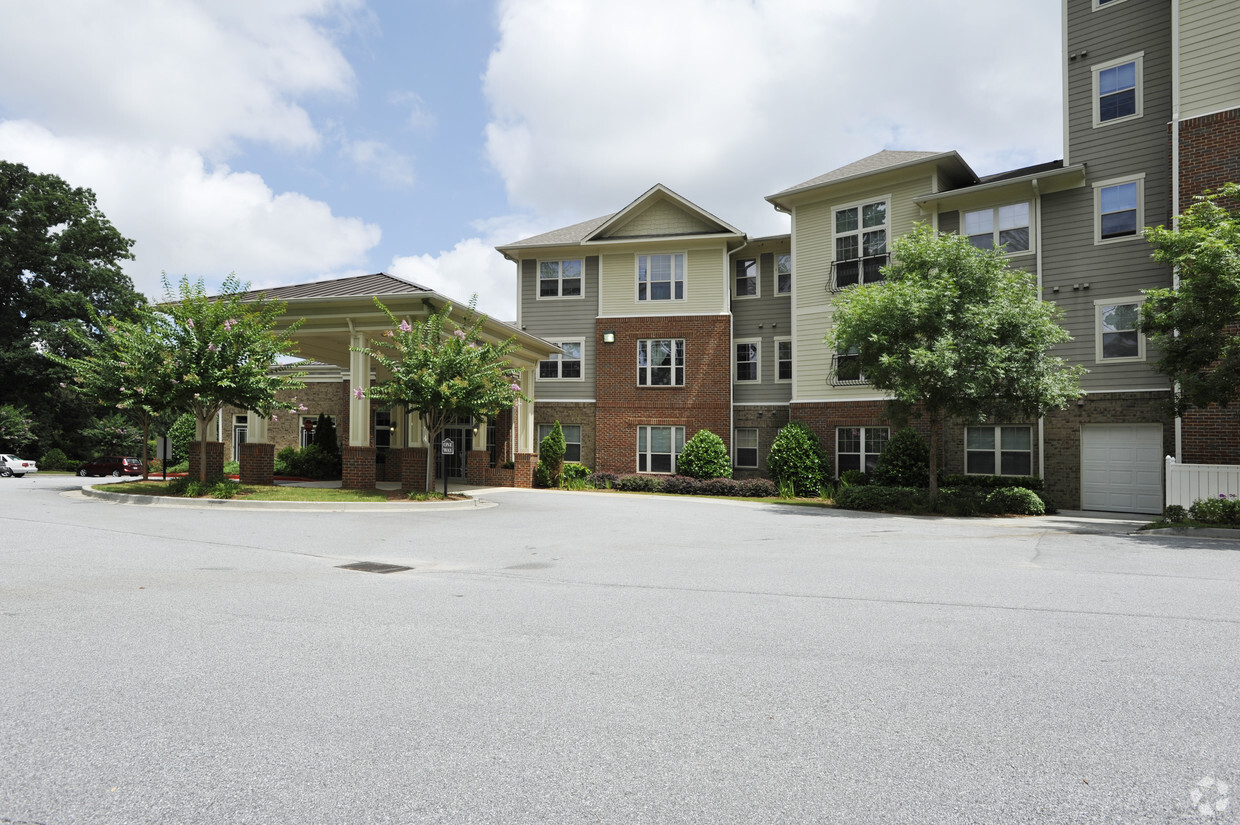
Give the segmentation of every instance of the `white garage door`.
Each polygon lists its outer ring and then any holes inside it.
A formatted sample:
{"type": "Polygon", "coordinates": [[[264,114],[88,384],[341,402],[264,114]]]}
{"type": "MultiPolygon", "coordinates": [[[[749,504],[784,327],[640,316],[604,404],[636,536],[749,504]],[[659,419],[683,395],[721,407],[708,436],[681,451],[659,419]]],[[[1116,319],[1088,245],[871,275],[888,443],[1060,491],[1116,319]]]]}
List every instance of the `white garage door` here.
{"type": "Polygon", "coordinates": [[[1081,431],[1082,463],[1082,509],[1120,512],[1159,513],[1163,508],[1162,458],[1162,428],[1160,424],[1111,424],[1107,425],[1083,425],[1081,431]]]}

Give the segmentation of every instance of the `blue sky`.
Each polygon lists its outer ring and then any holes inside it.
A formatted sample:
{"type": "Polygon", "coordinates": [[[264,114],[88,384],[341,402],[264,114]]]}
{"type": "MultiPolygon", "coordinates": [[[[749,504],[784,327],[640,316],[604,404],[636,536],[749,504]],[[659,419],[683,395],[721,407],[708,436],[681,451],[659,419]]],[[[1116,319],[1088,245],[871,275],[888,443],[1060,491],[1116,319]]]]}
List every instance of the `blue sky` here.
{"type": "Polygon", "coordinates": [[[157,298],[161,271],[217,283],[230,271],[259,287],[387,270],[463,301],[477,291],[482,309],[502,319],[514,316],[513,266],[492,250],[495,245],[618,210],[658,181],[754,236],[788,231],[763,196],[883,149],[959,150],[980,174],[1061,157],[1060,0],[922,2],[918,0],[596,0],[45,0],[0,0],[0,157],[93,189],[103,210],[137,246],[127,270],[141,290],[157,298]]]}

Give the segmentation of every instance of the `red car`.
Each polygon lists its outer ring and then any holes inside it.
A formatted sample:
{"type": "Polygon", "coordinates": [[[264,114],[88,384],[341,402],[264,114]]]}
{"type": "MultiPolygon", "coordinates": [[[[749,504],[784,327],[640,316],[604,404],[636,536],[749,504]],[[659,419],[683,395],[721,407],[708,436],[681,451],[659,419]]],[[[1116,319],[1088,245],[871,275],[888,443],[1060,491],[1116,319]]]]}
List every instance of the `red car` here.
{"type": "Polygon", "coordinates": [[[142,462],[138,458],[109,456],[94,459],[80,465],[76,474],[81,477],[110,475],[116,477],[127,475],[141,476],[143,472],[142,462]]]}

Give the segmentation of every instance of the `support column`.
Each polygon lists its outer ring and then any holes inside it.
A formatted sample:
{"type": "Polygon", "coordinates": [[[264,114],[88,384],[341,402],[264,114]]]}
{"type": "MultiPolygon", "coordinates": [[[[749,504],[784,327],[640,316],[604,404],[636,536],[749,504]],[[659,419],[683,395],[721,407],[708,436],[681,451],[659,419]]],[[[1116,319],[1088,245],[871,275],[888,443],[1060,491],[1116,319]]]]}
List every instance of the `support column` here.
{"type": "Polygon", "coordinates": [[[247,441],[239,448],[240,481],[245,484],[270,486],[273,482],[274,464],[274,445],[270,443],[269,430],[269,418],[251,410],[247,410],[247,441]]]}
{"type": "MultiPolygon", "coordinates": [[[[534,466],[537,460],[534,443],[535,427],[534,405],[532,400],[519,402],[518,407],[513,413],[517,423],[517,443],[514,458],[514,479],[513,483],[515,487],[532,487],[534,466]]],[[[533,399],[533,371],[527,368],[521,371],[521,381],[522,393],[528,398],[533,399]]]]}
{"type": "MultiPolygon", "coordinates": [[[[342,449],[342,487],[346,489],[374,489],[376,480],[375,449],[370,442],[370,402],[366,394],[370,384],[370,360],[367,354],[350,350],[349,406],[349,429],[347,446],[342,449]]],[[[350,336],[350,348],[364,346],[366,342],[363,333],[353,332],[350,336]]]]}

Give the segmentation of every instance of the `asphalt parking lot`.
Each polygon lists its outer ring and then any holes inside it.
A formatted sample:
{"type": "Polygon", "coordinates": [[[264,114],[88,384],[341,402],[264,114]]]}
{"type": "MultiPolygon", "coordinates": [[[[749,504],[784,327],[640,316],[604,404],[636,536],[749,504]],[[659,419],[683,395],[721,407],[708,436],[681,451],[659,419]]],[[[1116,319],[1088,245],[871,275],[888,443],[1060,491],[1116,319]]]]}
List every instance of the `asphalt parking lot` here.
{"type": "Polygon", "coordinates": [[[1141,518],[936,519],[664,497],[506,490],[486,491],[491,508],[320,512],[124,506],[83,498],[77,478],[49,475],[0,481],[0,682],[0,823],[1147,823],[1240,820],[1240,548],[1240,542],[1129,534],[1141,518]],[[386,575],[340,568],[358,561],[411,567],[386,575]]]}

